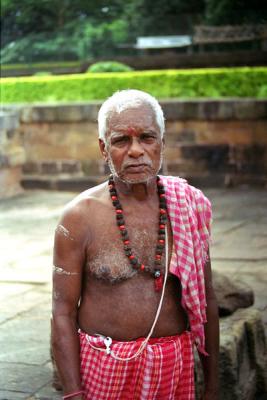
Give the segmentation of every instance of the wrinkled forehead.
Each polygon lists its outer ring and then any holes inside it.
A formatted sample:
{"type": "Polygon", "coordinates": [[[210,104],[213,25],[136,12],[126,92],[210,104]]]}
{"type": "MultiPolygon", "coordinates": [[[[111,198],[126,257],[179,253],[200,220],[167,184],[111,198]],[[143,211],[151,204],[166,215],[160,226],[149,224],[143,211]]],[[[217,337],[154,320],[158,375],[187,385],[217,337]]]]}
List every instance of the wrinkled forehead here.
{"type": "Polygon", "coordinates": [[[149,104],[144,103],[133,107],[125,108],[121,110],[112,109],[107,120],[107,133],[110,133],[112,131],[128,131],[132,129],[135,129],[139,131],[148,129],[160,133],[160,129],[157,123],[155,112],[149,104]]]}

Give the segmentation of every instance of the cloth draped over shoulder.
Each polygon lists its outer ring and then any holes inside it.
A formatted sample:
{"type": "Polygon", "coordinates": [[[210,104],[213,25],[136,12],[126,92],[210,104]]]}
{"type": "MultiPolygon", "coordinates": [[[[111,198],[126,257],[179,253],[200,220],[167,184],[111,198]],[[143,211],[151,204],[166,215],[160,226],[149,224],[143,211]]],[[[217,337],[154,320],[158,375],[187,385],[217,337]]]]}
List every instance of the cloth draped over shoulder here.
{"type": "Polygon", "coordinates": [[[165,188],[167,207],[173,234],[173,250],[170,265],[170,272],[177,276],[181,282],[182,292],[182,305],[187,312],[193,339],[198,349],[201,353],[206,354],[205,349],[204,323],[206,322],[206,302],[204,272],[204,268],[208,258],[208,252],[210,237],[210,230],[212,214],[210,201],[204,195],[200,190],[189,185],[186,180],[177,177],[163,176],[159,176],[165,188]]]}

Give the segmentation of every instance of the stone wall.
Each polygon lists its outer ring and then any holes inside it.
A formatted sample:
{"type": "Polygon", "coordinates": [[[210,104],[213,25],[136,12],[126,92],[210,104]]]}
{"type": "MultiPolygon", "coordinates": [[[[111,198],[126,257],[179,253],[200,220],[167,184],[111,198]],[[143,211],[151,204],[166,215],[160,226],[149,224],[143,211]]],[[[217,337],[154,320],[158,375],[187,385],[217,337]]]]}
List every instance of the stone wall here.
{"type": "MultiPolygon", "coordinates": [[[[244,309],[240,309],[228,317],[220,318],[220,346],[219,369],[219,400],[249,400],[264,399],[267,392],[267,351],[264,327],[260,312],[251,307],[244,309]]],[[[200,361],[196,355],[196,382],[197,400],[201,399],[201,393],[203,385],[203,377],[201,371],[200,361]]]]}
{"type": "Polygon", "coordinates": [[[22,178],[22,165],[25,160],[24,153],[19,132],[19,115],[15,110],[0,111],[0,198],[4,198],[19,194],[23,190],[20,183],[22,178]]]}
{"type": "MultiPolygon", "coordinates": [[[[267,100],[242,99],[228,100],[191,100],[185,101],[177,100],[161,101],[166,117],[166,141],[165,156],[162,170],[164,174],[170,174],[179,175],[188,179],[192,184],[214,186],[233,185],[242,183],[266,185],[267,179],[267,100]]],[[[22,107],[20,111],[21,129],[26,156],[26,162],[24,166],[24,186],[29,187],[36,185],[40,187],[67,188],[71,189],[74,184],[76,189],[85,187],[90,182],[96,182],[102,179],[109,172],[101,159],[98,147],[96,118],[100,103],[92,103],[57,105],[53,106],[43,105],[22,107]]]]}

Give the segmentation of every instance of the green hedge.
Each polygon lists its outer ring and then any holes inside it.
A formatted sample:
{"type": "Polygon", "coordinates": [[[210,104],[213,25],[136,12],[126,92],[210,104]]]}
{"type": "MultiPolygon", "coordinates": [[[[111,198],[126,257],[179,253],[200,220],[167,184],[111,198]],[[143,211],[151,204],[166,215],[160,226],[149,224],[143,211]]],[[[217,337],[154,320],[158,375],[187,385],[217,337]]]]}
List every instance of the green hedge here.
{"type": "Polygon", "coordinates": [[[213,98],[228,97],[258,97],[261,90],[267,83],[267,67],[257,67],[255,68],[233,68],[211,69],[179,70],[145,71],[118,73],[85,74],[57,76],[35,77],[5,78],[1,80],[1,97],[3,103],[22,103],[45,102],[102,100],[111,95],[116,90],[131,88],[144,90],[159,98],[172,98],[176,97],[183,98],[209,97],[213,98]]]}

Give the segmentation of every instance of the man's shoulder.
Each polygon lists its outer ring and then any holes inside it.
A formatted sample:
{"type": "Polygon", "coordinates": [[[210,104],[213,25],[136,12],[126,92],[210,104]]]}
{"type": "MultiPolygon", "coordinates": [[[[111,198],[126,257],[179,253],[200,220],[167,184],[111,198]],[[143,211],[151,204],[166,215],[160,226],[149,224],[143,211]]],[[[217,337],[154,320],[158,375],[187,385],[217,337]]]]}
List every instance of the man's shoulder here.
{"type": "Polygon", "coordinates": [[[103,200],[105,196],[107,183],[105,182],[101,184],[88,189],[82,192],[76,196],[68,203],[64,206],[62,214],[62,219],[66,222],[73,223],[77,224],[82,222],[85,226],[86,221],[90,221],[90,215],[96,212],[97,207],[103,200]]]}
{"type": "Polygon", "coordinates": [[[160,176],[167,190],[170,194],[175,196],[182,200],[183,199],[188,203],[193,203],[200,208],[202,204],[205,206],[210,207],[210,201],[200,189],[194,186],[190,185],[186,179],[175,176],[160,176]]]}

